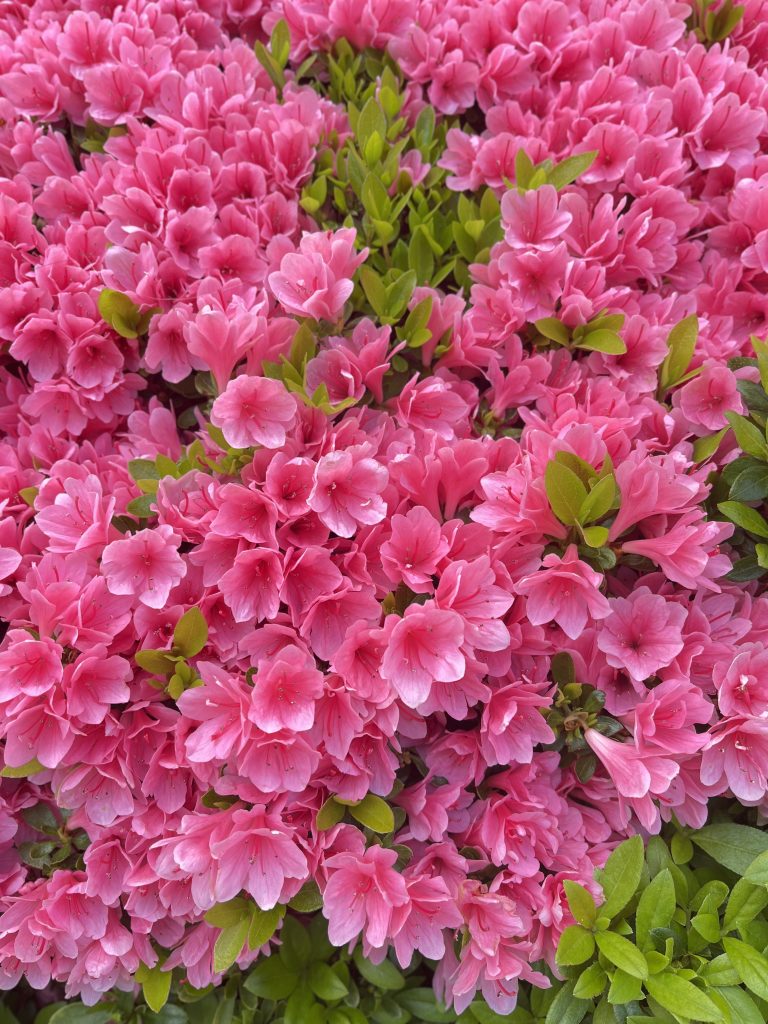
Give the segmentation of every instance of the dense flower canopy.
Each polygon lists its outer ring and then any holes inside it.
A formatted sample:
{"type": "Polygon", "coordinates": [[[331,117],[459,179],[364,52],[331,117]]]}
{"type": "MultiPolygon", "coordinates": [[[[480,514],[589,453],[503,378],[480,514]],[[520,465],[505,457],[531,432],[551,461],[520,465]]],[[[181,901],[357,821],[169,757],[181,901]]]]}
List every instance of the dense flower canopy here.
{"type": "MultiPolygon", "coordinates": [[[[749,0],[735,25],[700,24],[690,4],[652,0],[252,0],[8,1],[0,13],[0,616],[7,627],[0,649],[0,987],[61,981],[88,1004],[145,968],[179,969],[195,989],[221,979],[212,908],[244,895],[264,913],[315,893],[336,945],[357,941],[374,962],[392,948],[404,967],[416,952],[437,962],[436,989],[461,1011],[479,991],[500,1013],[513,1009],[520,979],[542,984],[569,915],[562,882],[575,879],[595,891],[593,871],[624,836],[658,832],[664,820],[699,827],[720,795],[768,812],[768,602],[753,574],[732,573],[743,543],[711,497],[717,474],[740,454],[732,431],[760,377],[750,337],[766,335],[768,295],[768,13],[764,0],[749,0]]],[[[245,966],[268,948],[269,934],[251,948],[243,935],[236,959],[245,966]]]]}

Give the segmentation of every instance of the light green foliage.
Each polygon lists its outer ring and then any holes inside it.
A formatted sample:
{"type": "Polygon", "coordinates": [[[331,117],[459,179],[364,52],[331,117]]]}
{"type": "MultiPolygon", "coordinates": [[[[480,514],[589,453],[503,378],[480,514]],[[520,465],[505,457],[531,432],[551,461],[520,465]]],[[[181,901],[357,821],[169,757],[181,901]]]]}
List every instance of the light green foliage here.
{"type": "Polygon", "coordinates": [[[768,444],[768,347],[764,341],[752,337],[755,358],[735,358],[728,365],[735,370],[749,365],[757,369],[761,381],[739,380],[738,387],[747,414],[732,411],[725,414],[729,425],[725,430],[699,440],[699,453],[705,443],[710,450],[704,456],[709,457],[717,451],[724,436],[730,434],[741,454],[728,463],[717,476],[710,477],[713,487],[709,501],[711,517],[730,520],[737,528],[731,542],[741,555],[727,577],[735,582],[744,582],[764,576],[768,568],[768,444]]]}

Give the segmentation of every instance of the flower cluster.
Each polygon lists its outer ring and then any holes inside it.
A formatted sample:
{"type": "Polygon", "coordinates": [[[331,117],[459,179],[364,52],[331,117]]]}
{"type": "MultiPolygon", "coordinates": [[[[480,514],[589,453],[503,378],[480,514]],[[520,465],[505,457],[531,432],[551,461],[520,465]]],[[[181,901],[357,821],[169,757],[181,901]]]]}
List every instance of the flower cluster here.
{"type": "Polygon", "coordinates": [[[563,884],[575,880],[599,896],[593,873],[626,835],[705,824],[710,800],[724,796],[768,814],[768,598],[733,575],[733,531],[710,500],[715,473],[739,454],[729,424],[760,377],[749,338],[768,318],[768,77],[765,14],[750,0],[726,44],[682,2],[611,0],[592,10],[572,0],[303,2],[37,0],[5,7],[0,24],[0,613],[6,630],[0,646],[0,987],[58,981],[91,1004],[107,991],[168,974],[199,990],[279,944],[283,916],[322,910],[332,944],[359,943],[368,960],[436,960],[435,990],[460,1013],[480,994],[500,1014],[513,1010],[521,981],[546,987],[560,934],[573,923],[563,884]]]}

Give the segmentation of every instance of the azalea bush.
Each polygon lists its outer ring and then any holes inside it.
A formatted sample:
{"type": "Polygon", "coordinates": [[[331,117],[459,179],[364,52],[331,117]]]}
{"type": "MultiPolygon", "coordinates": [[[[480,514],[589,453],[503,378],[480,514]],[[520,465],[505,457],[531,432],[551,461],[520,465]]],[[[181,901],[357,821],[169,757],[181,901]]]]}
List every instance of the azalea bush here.
{"type": "Polygon", "coordinates": [[[768,297],[768,20],[763,3],[521,0],[278,0],[274,2],[40,0],[5,6],[0,19],[0,340],[0,975],[8,1020],[39,1023],[406,1024],[409,1020],[466,1023],[757,1020],[766,1002],[764,822],[768,804],[768,515],[768,297]]]}

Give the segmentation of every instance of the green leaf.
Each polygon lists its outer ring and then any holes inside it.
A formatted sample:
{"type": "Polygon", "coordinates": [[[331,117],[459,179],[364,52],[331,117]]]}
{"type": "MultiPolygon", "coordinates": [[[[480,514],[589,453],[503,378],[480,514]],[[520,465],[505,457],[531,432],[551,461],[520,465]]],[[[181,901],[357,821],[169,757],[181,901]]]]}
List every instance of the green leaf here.
{"type": "Polygon", "coordinates": [[[588,494],[579,511],[579,522],[584,523],[592,522],[601,518],[611,509],[615,502],[617,490],[614,477],[612,473],[597,481],[588,494]]]}
{"type": "Polygon", "coordinates": [[[198,607],[194,606],[185,612],[179,620],[174,630],[174,647],[185,657],[192,657],[200,653],[207,643],[208,637],[208,628],[206,620],[198,607]]]}
{"type": "Polygon", "coordinates": [[[517,150],[515,157],[515,182],[518,187],[523,190],[527,189],[530,182],[534,174],[534,166],[526,151],[522,148],[517,150]]]}
{"type": "Polygon", "coordinates": [[[226,902],[214,906],[205,913],[204,920],[213,927],[224,929],[236,924],[245,919],[250,920],[254,904],[242,897],[237,897],[226,902]]]}
{"type": "Polygon", "coordinates": [[[768,850],[768,832],[740,824],[725,823],[709,825],[691,834],[692,841],[720,864],[737,874],[743,876],[758,855],[768,850]]]}
{"type": "Polygon", "coordinates": [[[35,758],[34,758],[21,766],[15,766],[5,765],[0,773],[0,777],[5,778],[27,778],[47,769],[35,758]]]}
{"type": "Polygon", "coordinates": [[[730,937],[724,937],[723,945],[731,963],[745,986],[761,999],[768,1000],[768,959],[746,942],[730,937]]]}
{"type": "Polygon", "coordinates": [[[715,991],[726,1003],[731,1010],[733,1024],[765,1024],[765,1018],[752,999],[742,988],[728,986],[730,987],[720,987],[715,991]]]}
{"type": "Polygon", "coordinates": [[[321,908],[323,904],[322,896],[319,888],[314,879],[310,879],[304,884],[296,895],[289,901],[288,906],[300,913],[311,913],[321,908]]]}
{"type": "Polygon", "coordinates": [[[344,984],[338,975],[325,963],[314,963],[310,966],[307,976],[308,983],[313,993],[318,997],[326,1001],[333,1001],[342,999],[349,991],[348,986],[344,984]]]}
{"type": "MultiPolygon", "coordinates": [[[[519,1016],[516,1018],[515,1014],[525,1013],[522,1008],[518,1008],[510,1015],[502,1015],[490,1008],[483,998],[473,1000],[468,1009],[468,1014],[471,1015],[471,1020],[477,1022],[477,1024],[515,1024],[516,1019],[521,1020],[519,1016]]],[[[528,1014],[527,1021],[531,1020],[530,1014],[528,1014]]],[[[456,1020],[455,1015],[449,1019],[456,1020]]]]}
{"type": "Polygon", "coordinates": [[[388,192],[376,174],[370,172],[366,177],[362,187],[361,198],[364,208],[371,218],[385,221],[389,218],[391,209],[391,202],[388,192]]]}
{"type": "Polygon", "coordinates": [[[663,1007],[674,1015],[703,1022],[717,1022],[723,1019],[722,1013],[704,993],[690,982],[681,977],[670,972],[666,972],[648,978],[645,983],[648,993],[663,1007]]]}
{"type": "Polygon", "coordinates": [[[270,50],[278,65],[282,68],[286,68],[290,54],[291,39],[289,26],[284,19],[280,19],[275,25],[272,32],[270,40],[270,50]]]}
{"type": "Polygon", "coordinates": [[[371,136],[376,132],[383,140],[387,134],[387,120],[375,97],[371,97],[365,104],[359,114],[355,128],[355,137],[363,148],[371,136]]]}
{"type": "Polygon", "coordinates": [[[713,456],[717,451],[728,429],[727,427],[713,434],[702,437],[696,439],[693,446],[693,458],[696,463],[704,462],[713,456]]]}
{"type": "Polygon", "coordinates": [[[545,487],[550,506],[556,517],[565,525],[572,525],[577,522],[579,513],[587,496],[586,488],[581,480],[571,469],[559,462],[552,460],[547,465],[545,472],[545,487]]]}
{"type": "Polygon", "coordinates": [[[384,312],[387,319],[394,321],[401,317],[407,306],[416,285],[416,275],[414,271],[410,270],[400,275],[398,279],[388,286],[386,290],[386,303],[384,312]]]}
{"type": "Polygon", "coordinates": [[[393,997],[396,1003],[412,1014],[416,1021],[422,1021],[428,1024],[452,1024],[456,1019],[455,1013],[442,1008],[437,1003],[433,988],[419,987],[421,988],[407,989],[398,993],[393,997]]]}
{"type": "Polygon", "coordinates": [[[350,808],[350,813],[353,818],[366,827],[377,833],[386,834],[394,831],[395,824],[392,809],[382,798],[369,793],[360,803],[350,808]]]}
{"type": "Polygon", "coordinates": [[[642,837],[635,836],[623,842],[613,851],[602,870],[597,874],[598,880],[602,887],[604,896],[604,902],[600,909],[601,914],[613,919],[629,903],[639,886],[644,861],[642,837]]]}
{"type": "Polygon", "coordinates": [[[534,325],[541,335],[547,339],[554,341],[558,344],[565,346],[569,344],[570,336],[568,329],[562,322],[552,316],[535,321],[534,325]]]}
{"type": "Polygon", "coordinates": [[[334,797],[329,797],[323,804],[318,812],[316,819],[316,827],[318,831],[324,831],[333,827],[342,820],[346,812],[345,807],[336,801],[334,797]]]}
{"type": "Polygon", "coordinates": [[[738,474],[730,487],[729,498],[737,501],[748,502],[761,500],[768,496],[768,465],[751,465],[738,474]]]}
{"type": "Polygon", "coordinates": [[[363,265],[359,271],[360,280],[366,297],[374,312],[380,317],[385,315],[387,306],[387,290],[381,277],[370,267],[363,265]]]}
{"type": "Polygon", "coordinates": [[[118,334],[127,339],[136,339],[146,328],[144,324],[144,317],[129,297],[117,291],[106,288],[100,292],[98,300],[98,310],[103,320],[111,326],[118,334]]]}
{"type": "Polygon", "coordinates": [[[169,996],[172,979],[172,971],[163,971],[159,964],[153,968],[145,970],[141,981],[144,998],[150,1009],[157,1013],[165,1006],[169,996]]]}
{"type": "Polygon", "coordinates": [[[768,523],[756,510],[745,504],[735,501],[726,501],[718,504],[719,511],[733,522],[754,535],[764,538],[768,538],[768,523]]]}
{"type": "Polygon", "coordinates": [[[671,922],[676,906],[676,900],[674,884],[670,871],[665,868],[657,874],[641,894],[636,913],[636,936],[638,945],[642,948],[646,946],[651,931],[656,928],[667,927],[671,922]]]}
{"type": "Polygon", "coordinates": [[[763,886],[768,886],[768,850],[758,856],[749,866],[743,877],[754,885],[763,886]]]}
{"type": "Polygon", "coordinates": [[[547,175],[548,183],[554,186],[559,191],[574,181],[589,169],[598,155],[598,151],[590,151],[569,157],[554,167],[547,175]]]}
{"type": "Polygon", "coordinates": [[[573,993],[576,998],[583,999],[593,999],[600,995],[604,990],[607,980],[607,975],[599,963],[594,963],[579,974],[573,993]]]}
{"type": "Polygon", "coordinates": [[[742,451],[764,462],[768,461],[768,442],[758,427],[745,417],[735,412],[726,412],[725,416],[734,432],[737,442],[742,451]]]}
{"type": "Polygon", "coordinates": [[[577,922],[590,929],[594,924],[597,916],[597,911],[594,900],[591,894],[585,887],[574,881],[566,879],[563,884],[570,911],[577,922]]]}
{"type": "Polygon", "coordinates": [[[722,926],[724,932],[739,930],[756,918],[768,905],[768,890],[762,886],[756,886],[742,878],[738,880],[732,891],[727,904],[722,926]]]}
{"type": "Polygon", "coordinates": [[[256,41],[254,48],[255,55],[277,89],[279,93],[285,84],[285,76],[283,70],[272,55],[266,48],[261,41],[256,41]]]}
{"type": "Polygon", "coordinates": [[[110,1024],[114,1019],[113,1014],[97,1007],[87,1007],[78,1002],[61,1007],[51,1017],[48,1024],[110,1024]]]}
{"type": "Polygon", "coordinates": [[[137,651],[134,656],[134,660],[139,667],[153,674],[162,676],[175,672],[176,664],[168,652],[148,649],[137,651]]]}
{"type": "Polygon", "coordinates": [[[273,936],[283,915],[283,907],[277,906],[267,911],[253,905],[250,912],[247,942],[249,949],[257,950],[267,943],[273,936]]]}
{"type": "Polygon", "coordinates": [[[607,543],[609,536],[609,531],[607,527],[597,526],[584,527],[583,532],[584,539],[588,546],[597,549],[601,548],[607,543]]]}
{"type": "Polygon", "coordinates": [[[250,918],[245,916],[243,919],[223,929],[217,938],[214,947],[214,971],[223,973],[228,970],[234,963],[243,950],[249,930],[250,918]]]}
{"type": "Polygon", "coordinates": [[[127,502],[126,510],[129,514],[138,518],[148,518],[153,514],[154,498],[153,494],[144,494],[127,502]]]}
{"type": "Polygon", "coordinates": [[[579,925],[573,925],[565,928],[561,934],[556,953],[556,964],[563,966],[572,966],[584,963],[593,956],[595,948],[595,940],[592,932],[579,925]]]}
{"type": "Polygon", "coordinates": [[[145,1024],[188,1024],[189,1020],[189,1016],[185,1009],[172,1003],[167,1003],[159,1012],[154,1014],[150,1017],[145,1014],[144,1019],[145,1024]]]}
{"type": "Polygon", "coordinates": [[[312,950],[309,935],[305,927],[295,917],[287,916],[284,921],[280,934],[281,945],[279,952],[279,957],[287,968],[292,971],[299,971],[310,961],[312,950]]]}
{"type": "Polygon", "coordinates": [[[274,955],[260,961],[247,977],[243,984],[248,991],[261,998],[277,1001],[288,998],[294,991],[299,983],[300,978],[298,973],[287,969],[280,957],[274,955]]]}
{"type": "Polygon", "coordinates": [[[608,961],[633,977],[643,980],[647,978],[649,973],[647,962],[642,952],[626,938],[613,932],[598,932],[595,936],[598,948],[608,961]]]}
{"type": "Polygon", "coordinates": [[[694,353],[698,335],[698,321],[696,315],[691,315],[672,328],[667,339],[668,353],[660,368],[659,374],[661,391],[665,391],[677,384],[687,371],[694,353]]]}
{"type": "Polygon", "coordinates": [[[571,980],[567,982],[562,986],[549,1007],[545,1020],[545,1024],[580,1024],[591,1005],[589,1001],[576,998],[574,994],[575,981],[571,980]]]}
{"type": "Polygon", "coordinates": [[[591,351],[595,351],[608,354],[621,355],[627,353],[627,346],[621,337],[613,331],[601,329],[586,334],[575,346],[576,348],[591,351]]]}
{"type": "Polygon", "coordinates": [[[365,980],[374,986],[387,991],[399,991],[405,987],[405,978],[395,965],[388,958],[378,964],[374,964],[365,958],[359,947],[354,950],[353,957],[356,967],[365,980]]]}
{"type": "Polygon", "coordinates": [[[155,480],[159,480],[163,477],[154,461],[146,459],[135,459],[128,462],[128,470],[130,474],[135,481],[151,479],[155,480]]]}
{"type": "Polygon", "coordinates": [[[624,1005],[639,1001],[642,997],[642,985],[640,979],[618,968],[613,972],[607,998],[612,1005],[624,1005]]]}

